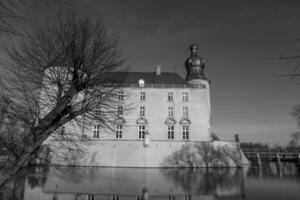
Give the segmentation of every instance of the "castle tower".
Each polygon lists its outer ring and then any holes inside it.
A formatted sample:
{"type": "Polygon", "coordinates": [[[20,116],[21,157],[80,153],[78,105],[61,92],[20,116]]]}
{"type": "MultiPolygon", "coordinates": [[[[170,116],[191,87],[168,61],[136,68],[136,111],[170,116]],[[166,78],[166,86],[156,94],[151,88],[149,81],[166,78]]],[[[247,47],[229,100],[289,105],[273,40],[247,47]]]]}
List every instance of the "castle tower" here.
{"type": "Polygon", "coordinates": [[[204,59],[198,55],[198,47],[195,43],[190,46],[190,50],[191,54],[190,57],[186,60],[185,65],[187,72],[186,81],[187,81],[195,88],[199,88],[199,92],[206,97],[204,97],[204,98],[206,102],[201,102],[204,103],[207,107],[207,109],[208,113],[207,113],[209,120],[209,125],[211,122],[211,113],[210,92],[210,82],[206,77],[204,73],[205,63],[204,59]]]}

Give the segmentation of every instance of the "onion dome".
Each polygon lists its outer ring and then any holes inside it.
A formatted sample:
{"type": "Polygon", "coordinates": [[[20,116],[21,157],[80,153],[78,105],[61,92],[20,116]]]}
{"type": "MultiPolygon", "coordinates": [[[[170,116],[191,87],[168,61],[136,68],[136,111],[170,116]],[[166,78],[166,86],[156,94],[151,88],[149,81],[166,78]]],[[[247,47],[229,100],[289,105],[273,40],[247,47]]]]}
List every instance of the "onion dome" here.
{"type": "Polygon", "coordinates": [[[198,54],[198,47],[196,44],[192,44],[190,47],[190,51],[191,53],[190,57],[186,60],[185,65],[187,72],[186,80],[201,79],[206,79],[205,75],[204,74],[205,62],[203,58],[201,58],[198,54]]]}

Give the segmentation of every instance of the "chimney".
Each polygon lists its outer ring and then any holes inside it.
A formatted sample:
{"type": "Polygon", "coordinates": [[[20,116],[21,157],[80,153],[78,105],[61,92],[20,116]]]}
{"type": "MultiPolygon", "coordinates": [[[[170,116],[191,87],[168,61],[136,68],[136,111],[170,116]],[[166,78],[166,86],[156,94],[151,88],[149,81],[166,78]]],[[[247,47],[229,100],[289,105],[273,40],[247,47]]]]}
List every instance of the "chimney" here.
{"type": "Polygon", "coordinates": [[[157,65],[156,68],[156,75],[159,76],[161,75],[161,65],[157,65]]]}

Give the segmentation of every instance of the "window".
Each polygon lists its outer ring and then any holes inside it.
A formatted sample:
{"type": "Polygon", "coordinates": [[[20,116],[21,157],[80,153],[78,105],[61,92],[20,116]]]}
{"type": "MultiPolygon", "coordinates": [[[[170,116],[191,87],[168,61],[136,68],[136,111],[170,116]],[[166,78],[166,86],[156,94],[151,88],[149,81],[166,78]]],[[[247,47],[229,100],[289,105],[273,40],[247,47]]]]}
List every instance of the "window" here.
{"type": "Polygon", "coordinates": [[[173,125],[169,125],[168,128],[168,139],[174,139],[174,126],[173,125]]]}
{"type": "Polygon", "coordinates": [[[100,106],[97,106],[95,110],[95,115],[98,116],[100,115],[100,106]]]}
{"type": "Polygon", "coordinates": [[[183,97],[183,101],[186,102],[188,102],[188,93],[187,92],[183,92],[183,96],[181,97],[183,97]]]}
{"type": "Polygon", "coordinates": [[[143,101],[145,101],[145,92],[141,92],[140,96],[140,100],[143,101]]]}
{"type": "Polygon", "coordinates": [[[183,116],[184,118],[188,118],[188,107],[183,107],[183,116]]]}
{"type": "Polygon", "coordinates": [[[63,126],[59,128],[57,133],[61,135],[64,135],[65,133],[65,126],[63,126]]]}
{"type": "Polygon", "coordinates": [[[119,91],[118,94],[118,99],[120,100],[124,100],[124,91],[119,91]]]}
{"type": "Polygon", "coordinates": [[[139,130],[139,139],[144,139],[145,133],[145,125],[140,125],[139,128],[138,132],[139,130]]]}
{"type": "Polygon", "coordinates": [[[183,138],[184,140],[188,140],[189,138],[189,126],[185,125],[183,125],[182,128],[183,138]]]}
{"type": "Polygon", "coordinates": [[[173,117],[174,115],[174,107],[170,107],[172,106],[168,107],[168,115],[169,117],[173,117]]]}
{"type": "Polygon", "coordinates": [[[140,106],[140,116],[143,117],[145,116],[145,106],[140,106]]]}
{"type": "Polygon", "coordinates": [[[122,106],[118,106],[118,114],[117,112],[118,116],[122,116],[123,114],[123,107],[122,106]]]}
{"type": "Polygon", "coordinates": [[[93,138],[99,138],[100,129],[100,125],[95,125],[94,128],[93,134],[93,138]]]}
{"type": "Polygon", "coordinates": [[[168,101],[173,101],[173,92],[168,92],[168,101]]]}
{"type": "Polygon", "coordinates": [[[116,137],[117,139],[121,139],[122,137],[122,130],[123,126],[118,124],[117,126],[116,124],[116,131],[115,129],[116,133],[116,137]]]}

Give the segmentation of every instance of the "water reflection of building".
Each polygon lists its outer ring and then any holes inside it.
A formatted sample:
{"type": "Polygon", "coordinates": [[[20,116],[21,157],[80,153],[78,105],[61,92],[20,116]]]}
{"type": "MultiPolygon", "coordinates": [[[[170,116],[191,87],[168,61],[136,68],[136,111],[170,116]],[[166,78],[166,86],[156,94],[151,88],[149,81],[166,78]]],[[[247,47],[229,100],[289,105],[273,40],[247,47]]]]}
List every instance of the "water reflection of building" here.
{"type": "Polygon", "coordinates": [[[194,169],[155,169],[133,168],[73,168],[61,167],[57,168],[51,167],[49,171],[44,177],[37,175],[37,179],[41,179],[40,184],[32,187],[31,179],[26,179],[25,185],[24,200],[46,199],[57,200],[65,200],[69,199],[76,200],[94,200],[98,199],[113,200],[121,200],[126,199],[137,200],[158,199],[170,200],[215,199],[216,196],[223,196],[242,195],[244,190],[243,175],[240,169],[220,169],[216,170],[194,169]]]}

